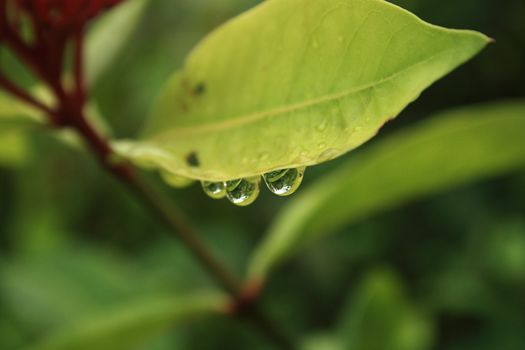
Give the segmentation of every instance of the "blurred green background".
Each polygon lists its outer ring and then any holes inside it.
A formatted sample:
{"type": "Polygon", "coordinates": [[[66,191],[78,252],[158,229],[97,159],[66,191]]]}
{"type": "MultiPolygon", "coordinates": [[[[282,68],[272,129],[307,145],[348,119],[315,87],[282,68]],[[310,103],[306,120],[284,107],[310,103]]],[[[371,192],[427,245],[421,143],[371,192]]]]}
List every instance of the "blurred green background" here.
{"type": "MultiPolygon", "coordinates": [[[[368,341],[353,339],[354,349],[380,350],[455,349],[525,349],[525,169],[517,172],[468,185],[399,206],[342,229],[339,233],[312,245],[273,273],[265,290],[263,306],[284,331],[298,338],[311,337],[308,349],[338,349],[338,338],[358,334],[368,341]]],[[[67,147],[47,132],[34,132],[26,139],[13,139],[0,152],[0,349],[18,349],[78,320],[155,295],[187,295],[214,285],[178,242],[118,184],[102,172],[89,154],[67,147]]],[[[94,99],[118,137],[132,137],[138,132],[155,97],[168,75],[181,66],[185,55],[200,38],[227,19],[259,3],[255,0],[151,0],[141,21],[116,62],[95,86],[94,99]]],[[[430,88],[393,123],[389,123],[373,143],[437,111],[473,103],[525,96],[525,2],[521,0],[400,0],[394,2],[432,23],[448,27],[476,29],[498,40],[476,58],[430,88]]],[[[197,184],[181,191],[166,187],[155,174],[148,174],[152,182],[174,200],[217,253],[237,274],[242,274],[251,250],[256,246],[272,220],[289,199],[278,198],[264,191],[254,205],[243,209],[207,198],[197,184]]],[[[271,345],[256,331],[241,322],[213,315],[157,334],[132,349],[272,349],[271,345]]],[[[307,170],[304,187],[339,166],[348,156],[307,170]]],[[[8,133],[0,133],[0,138],[9,139],[8,133]]],[[[355,153],[366,152],[367,144],[355,153]]]]}

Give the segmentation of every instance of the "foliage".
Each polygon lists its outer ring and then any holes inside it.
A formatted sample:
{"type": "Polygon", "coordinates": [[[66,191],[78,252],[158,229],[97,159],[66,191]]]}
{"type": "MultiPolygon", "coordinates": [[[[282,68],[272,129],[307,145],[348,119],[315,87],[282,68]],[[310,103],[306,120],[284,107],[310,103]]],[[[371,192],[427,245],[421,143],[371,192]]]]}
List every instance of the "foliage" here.
{"type": "Polygon", "coordinates": [[[177,175],[203,180],[222,181],[259,175],[273,170],[314,165],[337,157],[369,140],[386,121],[392,119],[426,87],[477,53],[488,43],[489,39],[479,33],[444,29],[427,24],[411,14],[384,1],[373,0],[321,1],[304,4],[304,0],[268,1],[221,26],[197,45],[186,60],[183,70],[174,74],[158,100],[144,132],[145,139],[142,143],[130,142],[117,144],[117,150],[140,165],[152,166],[177,175]],[[417,47],[417,51],[407,51],[406,47],[417,47]],[[191,154],[199,162],[189,161],[191,154]]]}
{"type": "Polygon", "coordinates": [[[365,217],[408,201],[478,179],[525,167],[525,145],[522,132],[525,128],[525,104],[522,100],[469,107],[440,114],[425,122],[383,140],[350,160],[339,169],[327,175],[313,186],[299,195],[285,208],[269,230],[267,240],[255,255],[251,271],[257,278],[261,278],[272,267],[292,251],[300,249],[305,243],[365,217]]]}
{"type": "MultiPolygon", "coordinates": [[[[300,193],[287,200],[263,196],[253,206],[241,210],[208,200],[197,186],[172,191],[155,177],[150,178],[182,208],[220,258],[239,275],[248,264],[251,282],[266,281],[260,304],[282,329],[307,350],[377,349],[408,350],[438,349],[451,350],[524,349],[525,250],[524,104],[525,89],[519,78],[525,74],[525,34],[522,24],[525,8],[520,0],[495,5],[489,0],[470,2],[426,0],[402,0],[395,2],[431,22],[450,27],[469,27],[493,35],[498,42],[465,67],[433,86],[403,112],[403,118],[386,125],[372,142],[341,158],[309,169],[300,193]]],[[[70,349],[93,348],[152,349],[274,349],[273,345],[243,321],[234,321],[224,316],[224,298],[180,243],[166,238],[166,229],[98,169],[88,153],[64,146],[63,139],[44,131],[39,114],[0,95],[0,349],[70,349]]],[[[230,21],[189,55],[189,68],[182,60],[199,39],[229,18],[257,3],[244,0],[170,2],[130,0],[96,24],[89,62],[94,93],[89,115],[107,117],[102,128],[113,129],[120,140],[136,136],[152,101],[169,74],[184,65],[181,74],[194,78],[194,69],[208,66],[216,70],[220,93],[229,93],[240,85],[241,77],[223,80],[229,71],[207,54],[221,49],[214,40],[247,19],[230,21]]],[[[485,45],[482,37],[470,32],[445,30],[424,24],[406,12],[384,2],[370,2],[433,33],[485,45]]],[[[278,46],[280,35],[261,55],[252,49],[235,35],[219,57],[226,59],[230,47],[239,47],[238,66],[255,67],[278,46]]],[[[401,110],[429,84],[465,59],[454,55],[455,64],[439,69],[426,67],[425,81],[411,86],[406,80],[395,87],[420,87],[394,107],[379,98],[374,105],[401,110]]],[[[44,99],[46,92],[2,50],[0,66],[44,99]]],[[[228,112],[239,99],[221,98],[207,85],[203,95],[228,112]]],[[[285,142],[315,141],[320,119],[311,125],[300,125],[305,134],[285,142]]],[[[253,132],[240,142],[233,140],[230,152],[248,155],[253,132]]],[[[180,126],[162,106],[153,114],[169,127],[180,126]]],[[[246,174],[241,157],[232,160],[227,176],[246,174]]],[[[296,164],[269,158],[257,172],[296,164]]],[[[317,64],[302,78],[324,81],[313,73],[333,66],[317,64]]],[[[271,0],[254,12],[281,7],[289,0],[271,0]]],[[[264,36],[268,29],[241,27],[242,32],[264,36]]],[[[427,42],[398,57],[413,58],[417,49],[435,45],[427,42]]],[[[381,115],[369,132],[371,137],[386,118],[381,115]]],[[[318,106],[314,118],[331,115],[318,106]]],[[[253,73],[249,81],[274,78],[253,73]]],[[[283,34],[282,17],[269,18],[279,23],[278,34],[283,34]]],[[[369,56],[363,62],[372,64],[382,56],[369,56]]],[[[291,131],[276,122],[272,129],[291,131]]],[[[337,145],[342,153],[353,147],[337,145]]],[[[352,139],[357,145],[370,138],[352,139]]],[[[322,7],[324,2],[305,0],[322,7]]],[[[220,148],[206,149],[211,155],[220,148]]]]}

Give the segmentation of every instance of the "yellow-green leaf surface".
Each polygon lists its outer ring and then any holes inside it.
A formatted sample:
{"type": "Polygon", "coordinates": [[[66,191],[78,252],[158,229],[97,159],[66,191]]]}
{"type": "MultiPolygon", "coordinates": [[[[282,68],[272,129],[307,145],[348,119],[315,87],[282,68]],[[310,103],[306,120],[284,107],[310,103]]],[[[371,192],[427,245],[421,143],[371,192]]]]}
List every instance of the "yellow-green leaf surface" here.
{"type": "Polygon", "coordinates": [[[412,14],[383,0],[274,0],[265,2],[228,22],[206,37],[189,55],[182,70],[174,75],[161,95],[148,122],[141,142],[121,142],[114,144],[117,150],[140,165],[156,167],[175,174],[199,179],[221,180],[258,175],[271,170],[317,164],[336,157],[360,145],[372,137],[386,121],[393,118],[428,86],[473,56],[489,42],[488,38],[473,31],[451,30],[427,24],[412,14]]]}
{"type": "Polygon", "coordinates": [[[441,114],[420,124],[383,139],[365,151],[350,159],[340,168],[329,174],[291,200],[274,222],[261,246],[257,250],[251,264],[250,274],[255,278],[262,278],[277,264],[315,238],[320,237],[377,212],[416,198],[432,194],[465,183],[525,167],[525,100],[517,100],[463,108],[441,114]]]}
{"type": "Polygon", "coordinates": [[[168,331],[179,324],[204,316],[219,312],[223,301],[221,296],[211,294],[177,299],[173,297],[160,297],[128,304],[120,308],[71,325],[63,329],[30,349],[37,350],[125,350],[138,347],[152,337],[164,331],[168,331]]]}

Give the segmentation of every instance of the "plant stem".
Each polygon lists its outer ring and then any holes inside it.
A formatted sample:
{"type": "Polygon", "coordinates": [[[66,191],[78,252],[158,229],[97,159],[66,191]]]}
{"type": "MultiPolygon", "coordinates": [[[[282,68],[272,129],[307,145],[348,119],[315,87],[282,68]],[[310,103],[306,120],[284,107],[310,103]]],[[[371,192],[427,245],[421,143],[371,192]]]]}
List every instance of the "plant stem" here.
{"type": "MultiPolygon", "coordinates": [[[[168,226],[178,236],[197,259],[215,279],[224,290],[229,293],[233,300],[234,304],[242,304],[244,300],[243,294],[244,290],[243,285],[213,254],[209,248],[200,239],[198,234],[175,207],[162,196],[145,183],[137,174],[136,169],[126,163],[117,163],[113,161],[114,155],[107,141],[97,133],[87,121],[83,115],[79,115],[75,120],[74,127],[97,156],[104,168],[114,175],[117,179],[126,184],[129,189],[138,197],[145,206],[149,210],[168,226]]],[[[239,312],[239,316],[247,319],[269,339],[273,341],[280,349],[291,350],[295,348],[292,342],[285,337],[271,321],[262,314],[253,299],[253,303],[249,304],[239,312]]]]}
{"type": "Polygon", "coordinates": [[[12,82],[5,76],[0,73],[0,87],[22,101],[37,108],[47,115],[51,123],[57,128],[67,126],[77,131],[104,168],[124,184],[140,199],[141,203],[164,223],[178,236],[199,262],[218,283],[231,297],[231,305],[232,315],[247,319],[280,349],[289,350],[294,349],[292,342],[287,339],[274,324],[263,315],[256,305],[260,289],[243,285],[212,252],[200,238],[198,234],[179,211],[168,201],[144,182],[134,167],[130,163],[117,162],[117,157],[113,152],[108,141],[90,124],[84,113],[84,106],[87,95],[83,69],[83,27],[79,27],[71,38],[72,33],[60,31],[47,33],[48,28],[39,26],[37,18],[32,18],[35,29],[36,43],[26,42],[16,28],[11,28],[7,17],[5,0],[0,0],[0,38],[26,65],[37,76],[53,90],[58,104],[56,110],[48,107],[12,82]],[[74,85],[72,91],[66,91],[61,79],[64,67],[64,50],[69,39],[73,39],[73,71],[74,85]],[[44,32],[51,35],[45,36],[44,32]]]}

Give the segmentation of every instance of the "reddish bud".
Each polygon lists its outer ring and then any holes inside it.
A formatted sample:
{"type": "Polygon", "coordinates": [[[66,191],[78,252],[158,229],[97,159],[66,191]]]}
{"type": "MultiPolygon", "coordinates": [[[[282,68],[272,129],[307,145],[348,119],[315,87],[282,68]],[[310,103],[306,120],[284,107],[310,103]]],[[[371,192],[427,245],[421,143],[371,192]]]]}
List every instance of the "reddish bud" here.
{"type": "Polygon", "coordinates": [[[14,6],[22,11],[30,17],[36,25],[62,31],[74,31],[83,27],[88,21],[96,16],[106,9],[121,2],[123,0],[13,0],[14,6]]]}

